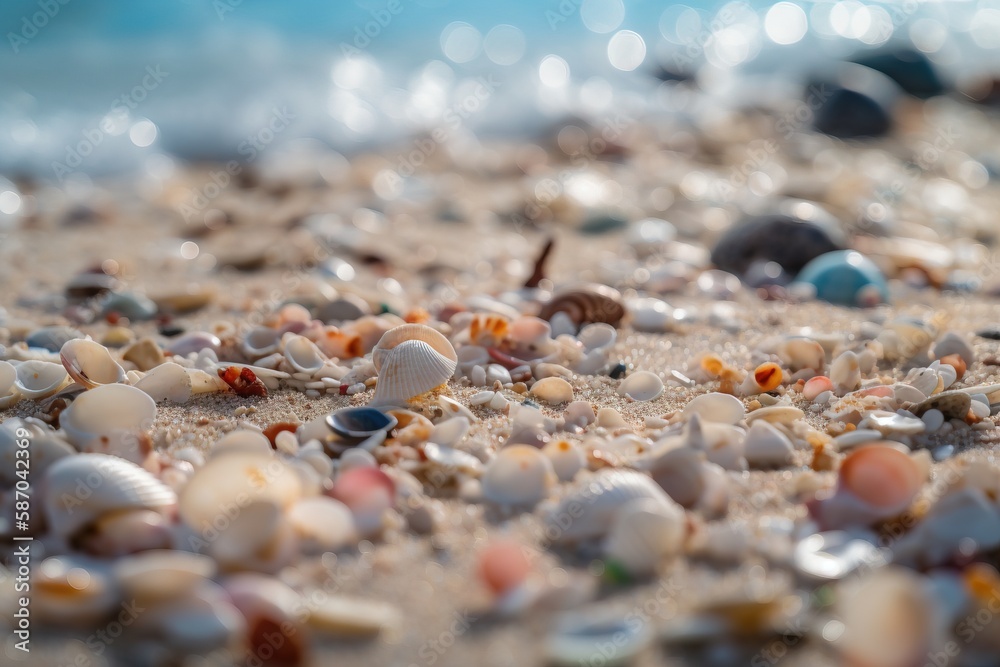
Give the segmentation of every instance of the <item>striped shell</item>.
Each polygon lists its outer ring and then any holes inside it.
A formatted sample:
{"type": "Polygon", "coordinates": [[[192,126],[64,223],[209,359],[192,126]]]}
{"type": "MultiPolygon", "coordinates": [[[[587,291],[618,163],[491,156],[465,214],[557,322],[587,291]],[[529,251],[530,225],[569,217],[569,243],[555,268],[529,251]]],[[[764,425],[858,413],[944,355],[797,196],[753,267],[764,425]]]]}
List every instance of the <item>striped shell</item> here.
{"type": "Polygon", "coordinates": [[[452,377],[457,364],[457,355],[454,348],[445,336],[430,327],[418,324],[405,324],[392,329],[385,334],[372,352],[373,362],[378,373],[378,381],[371,405],[402,405],[412,398],[438,387],[452,377]]]}
{"type": "Polygon", "coordinates": [[[650,477],[635,471],[607,468],[583,480],[561,500],[556,508],[546,519],[547,526],[546,533],[554,542],[563,543],[602,537],[607,533],[620,510],[632,501],[640,499],[651,499],[673,508],[674,503],[650,477]]]}
{"type": "Polygon", "coordinates": [[[612,288],[601,285],[590,285],[563,292],[554,296],[549,302],[542,306],[539,317],[549,321],[557,312],[564,312],[578,326],[590,323],[606,323],[617,327],[625,316],[626,310],[622,302],[620,293],[612,288]]]}
{"type": "Polygon", "coordinates": [[[96,453],[85,453],[63,458],[52,464],[45,473],[42,502],[51,530],[63,537],[68,538],[106,514],[132,509],[147,509],[160,512],[169,512],[177,503],[176,493],[149,472],[135,464],[116,456],[96,453]]]}

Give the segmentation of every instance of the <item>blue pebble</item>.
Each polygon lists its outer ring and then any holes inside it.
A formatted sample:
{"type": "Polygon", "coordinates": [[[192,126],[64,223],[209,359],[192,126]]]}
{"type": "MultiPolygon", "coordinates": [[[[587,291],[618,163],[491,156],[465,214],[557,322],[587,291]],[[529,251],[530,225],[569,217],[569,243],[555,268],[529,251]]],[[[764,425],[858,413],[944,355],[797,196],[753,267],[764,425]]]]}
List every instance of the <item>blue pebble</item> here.
{"type": "Polygon", "coordinates": [[[114,312],[133,321],[150,320],[157,314],[158,309],[156,304],[147,297],[132,293],[113,293],[104,300],[102,308],[102,316],[114,312]]]}
{"type": "Polygon", "coordinates": [[[831,303],[848,306],[869,305],[877,297],[880,302],[888,302],[889,298],[888,284],[883,274],[872,261],[857,251],[847,250],[826,253],[810,261],[796,277],[796,282],[808,284],[814,287],[817,298],[831,303]]]}

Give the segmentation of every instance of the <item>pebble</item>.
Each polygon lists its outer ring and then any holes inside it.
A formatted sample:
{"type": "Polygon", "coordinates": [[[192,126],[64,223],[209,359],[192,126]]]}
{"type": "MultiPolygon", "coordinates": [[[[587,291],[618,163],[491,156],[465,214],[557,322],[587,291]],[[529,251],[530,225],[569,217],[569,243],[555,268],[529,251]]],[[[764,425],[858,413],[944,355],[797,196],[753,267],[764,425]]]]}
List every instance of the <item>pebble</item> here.
{"type": "Polygon", "coordinates": [[[532,386],[529,392],[531,396],[550,404],[554,404],[567,403],[573,400],[573,388],[566,380],[559,377],[548,377],[537,381],[532,386]]]}
{"type": "Polygon", "coordinates": [[[809,262],[796,277],[796,283],[809,285],[814,289],[816,298],[843,306],[872,306],[889,301],[889,292],[886,280],[880,269],[868,258],[853,249],[823,254],[809,262]]]}
{"type": "Polygon", "coordinates": [[[747,217],[735,224],[723,234],[712,250],[711,261],[719,268],[734,274],[745,276],[756,263],[766,267],[767,262],[774,262],[781,270],[774,275],[775,280],[783,273],[797,275],[807,263],[820,255],[842,249],[840,242],[834,240],[825,228],[810,220],[779,213],[747,217]],[[779,237],[783,242],[774,243],[779,237]]]}
{"type": "Polygon", "coordinates": [[[940,410],[934,409],[928,409],[921,417],[926,427],[927,432],[936,432],[944,423],[945,419],[943,414],[940,410]]]}
{"type": "Polygon", "coordinates": [[[103,301],[101,315],[115,314],[125,317],[132,321],[142,321],[151,319],[157,314],[158,310],[156,303],[144,296],[133,293],[124,292],[112,294],[103,301]]]}
{"type": "Polygon", "coordinates": [[[842,139],[851,139],[882,136],[888,133],[892,127],[892,118],[899,94],[897,86],[885,75],[858,64],[844,63],[831,81],[815,81],[809,85],[808,90],[822,90],[825,94],[814,103],[818,105],[813,114],[813,127],[820,132],[842,139]]]}
{"type": "Polygon", "coordinates": [[[727,424],[735,424],[744,418],[745,410],[743,403],[739,399],[727,394],[714,392],[695,397],[683,408],[683,414],[687,419],[696,414],[706,421],[727,424]]]}
{"type": "Polygon", "coordinates": [[[70,340],[78,339],[84,337],[83,333],[71,327],[55,326],[38,328],[25,338],[25,343],[30,347],[43,349],[52,352],[59,352],[63,345],[70,340]]]}

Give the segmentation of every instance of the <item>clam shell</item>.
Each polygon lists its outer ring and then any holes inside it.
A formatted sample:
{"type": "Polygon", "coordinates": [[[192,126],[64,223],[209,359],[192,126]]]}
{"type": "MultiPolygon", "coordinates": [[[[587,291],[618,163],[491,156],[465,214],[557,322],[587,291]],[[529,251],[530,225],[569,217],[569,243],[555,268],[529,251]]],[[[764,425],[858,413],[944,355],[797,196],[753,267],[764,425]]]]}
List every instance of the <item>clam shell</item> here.
{"type": "Polygon", "coordinates": [[[279,330],[269,327],[255,327],[246,333],[243,338],[241,345],[241,350],[250,358],[255,359],[269,355],[277,351],[280,345],[281,333],[279,330]]]}
{"type": "Polygon", "coordinates": [[[37,399],[49,396],[57,392],[68,383],[69,376],[65,368],[59,364],[42,361],[32,360],[19,363],[16,367],[15,387],[20,394],[29,399],[37,399]]]}
{"type": "Polygon", "coordinates": [[[527,445],[509,445],[499,451],[483,473],[482,482],[483,495],[487,500],[504,507],[533,505],[544,499],[556,478],[551,462],[537,448],[527,445]]]}
{"type": "Polygon", "coordinates": [[[617,390],[619,394],[640,402],[656,400],[664,391],[664,384],[662,380],[657,374],[647,371],[640,371],[630,375],[621,381],[617,390]]]}
{"type": "Polygon", "coordinates": [[[586,456],[580,447],[567,440],[552,440],[543,447],[542,451],[551,461],[554,471],[560,481],[571,481],[579,471],[586,467],[586,456]]]}
{"type": "Polygon", "coordinates": [[[163,513],[171,511],[177,504],[177,494],[146,470],[127,460],[106,454],[84,453],[60,459],[50,466],[45,475],[42,502],[50,528],[55,534],[68,538],[107,513],[131,509],[147,509],[163,513]]]}
{"type": "Polygon", "coordinates": [[[398,421],[396,417],[391,414],[369,407],[347,407],[335,411],[326,417],[326,423],[333,432],[342,439],[349,442],[359,442],[368,438],[377,433],[389,431],[396,427],[398,421]]]}
{"type": "Polygon", "coordinates": [[[250,429],[237,429],[225,435],[214,443],[209,453],[213,458],[221,454],[244,453],[253,453],[263,455],[269,455],[273,452],[268,438],[258,431],[250,429]]]}
{"type": "Polygon", "coordinates": [[[600,537],[606,535],[619,511],[629,502],[639,499],[649,499],[669,506],[673,503],[660,487],[649,477],[639,472],[629,470],[605,468],[593,475],[579,480],[576,485],[564,495],[546,519],[546,536],[552,543],[568,543],[600,537]]]}
{"type": "Polygon", "coordinates": [[[193,392],[193,380],[189,370],[173,362],[166,362],[155,367],[132,386],[146,393],[156,402],[167,400],[179,404],[186,403],[190,398],[193,392]]]}
{"type": "Polygon", "coordinates": [[[782,361],[793,373],[807,368],[821,373],[825,363],[825,350],[821,344],[815,340],[805,337],[789,337],[778,347],[778,354],[782,361]]]}
{"type": "Polygon", "coordinates": [[[427,326],[416,324],[407,324],[395,328],[386,333],[375,347],[372,358],[379,377],[374,396],[370,405],[375,406],[379,405],[404,404],[410,399],[438,387],[452,377],[457,363],[457,355],[450,342],[443,335],[427,326]]]}
{"type": "Polygon", "coordinates": [[[107,349],[95,341],[86,339],[75,339],[66,342],[61,348],[60,353],[61,362],[74,381],[88,388],[92,388],[97,386],[122,382],[125,378],[125,371],[120,365],[116,363],[107,349]]]}
{"type": "Polygon", "coordinates": [[[209,554],[224,568],[230,570],[249,570],[274,574],[292,562],[298,552],[298,539],[293,526],[284,520],[285,508],[269,500],[255,499],[236,506],[236,510],[227,509],[231,518],[221,515],[216,518],[218,527],[203,530],[201,535],[209,541],[208,548],[209,554]]]}
{"type": "Polygon", "coordinates": [[[141,433],[151,428],[157,413],[156,405],[150,396],[135,387],[121,384],[112,384],[98,387],[82,394],[60,414],[60,425],[70,443],[82,451],[114,454],[138,463],[143,462],[149,453],[147,444],[142,441],[141,433]]]}
{"type": "Polygon", "coordinates": [[[253,502],[271,502],[282,508],[288,508],[301,497],[301,483],[296,473],[286,464],[272,455],[247,452],[234,452],[226,455],[213,458],[203,467],[197,470],[181,493],[178,507],[182,519],[197,532],[202,533],[213,529],[213,521],[224,520],[232,511],[253,502]]]}
{"type": "Polygon", "coordinates": [[[604,544],[604,552],[607,557],[622,567],[633,576],[645,576],[655,573],[660,563],[666,559],[679,553],[682,549],[686,530],[686,519],[684,510],[674,502],[665,503],[661,500],[639,499],[627,503],[618,513],[604,544]]]}
{"type": "Polygon", "coordinates": [[[293,334],[286,334],[283,340],[284,356],[289,365],[297,371],[313,375],[323,368],[326,360],[319,348],[310,340],[304,336],[293,334]]]}
{"type": "Polygon", "coordinates": [[[740,400],[731,395],[717,392],[712,392],[703,395],[697,396],[689,402],[682,412],[687,419],[697,413],[704,421],[728,424],[735,424],[744,418],[746,408],[740,400]]]}

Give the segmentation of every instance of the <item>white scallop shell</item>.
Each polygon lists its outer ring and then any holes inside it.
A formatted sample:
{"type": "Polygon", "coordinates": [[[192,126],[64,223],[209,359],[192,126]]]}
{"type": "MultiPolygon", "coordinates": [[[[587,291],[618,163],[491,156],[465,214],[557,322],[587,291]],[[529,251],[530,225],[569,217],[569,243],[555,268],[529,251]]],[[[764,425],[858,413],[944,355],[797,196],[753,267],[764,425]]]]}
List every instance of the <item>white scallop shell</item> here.
{"type": "Polygon", "coordinates": [[[282,508],[287,508],[299,499],[302,492],[299,477],[288,465],[272,455],[247,452],[235,452],[222,456],[215,457],[198,469],[181,492],[179,509],[182,519],[197,532],[202,533],[212,529],[213,521],[225,519],[232,510],[256,501],[271,502],[282,508]]]}
{"type": "Polygon", "coordinates": [[[694,398],[684,407],[683,414],[687,419],[697,413],[705,422],[711,422],[729,424],[735,424],[744,418],[745,408],[741,400],[731,395],[718,392],[711,392],[694,398]]]}
{"type": "Polygon", "coordinates": [[[555,479],[555,475],[551,462],[537,448],[527,445],[509,445],[499,451],[487,467],[482,477],[482,486],[483,496],[488,500],[504,507],[533,505],[544,499],[555,479]]]}
{"type": "Polygon", "coordinates": [[[140,434],[152,427],[157,413],[156,405],[150,396],[135,387],[122,384],[111,384],[97,387],[82,394],[60,414],[60,425],[70,443],[82,451],[114,454],[138,463],[142,462],[149,453],[141,441],[140,434]]]}
{"type": "Polygon", "coordinates": [[[407,324],[392,329],[385,334],[373,350],[372,357],[379,378],[371,405],[403,405],[410,399],[438,387],[452,377],[457,364],[457,354],[448,339],[432,328],[417,324],[407,324]]]}
{"type": "Polygon", "coordinates": [[[622,566],[630,575],[640,577],[655,573],[659,564],[666,559],[679,553],[683,546],[686,529],[686,519],[684,510],[674,502],[666,502],[646,498],[634,500],[624,505],[618,513],[604,542],[604,552],[607,558],[622,566]]]}
{"type": "Polygon", "coordinates": [[[297,371],[313,375],[323,368],[326,360],[316,344],[304,336],[292,334],[286,334],[283,339],[284,356],[290,366],[297,371]]]}
{"type": "Polygon", "coordinates": [[[101,385],[119,383],[125,380],[125,371],[112,357],[108,349],[93,340],[83,339],[73,339],[65,343],[60,350],[60,358],[63,365],[74,381],[89,389],[101,385]]]}
{"type": "Polygon", "coordinates": [[[148,471],[131,462],[116,456],[93,453],[85,453],[60,459],[50,466],[43,481],[42,503],[51,531],[67,539],[105,514],[130,509],[146,509],[166,513],[177,505],[177,495],[148,471]]]}
{"type": "Polygon", "coordinates": [[[281,332],[275,328],[261,326],[253,328],[245,334],[241,346],[242,351],[249,357],[254,359],[266,356],[277,351],[280,345],[281,332]]]}
{"type": "Polygon", "coordinates": [[[136,382],[133,386],[149,395],[155,401],[167,400],[179,404],[186,403],[190,398],[193,392],[193,382],[192,375],[189,370],[173,362],[165,362],[152,369],[136,382]]]}
{"type": "Polygon", "coordinates": [[[65,368],[60,364],[43,361],[27,361],[19,363],[16,367],[15,389],[26,398],[35,399],[44,398],[55,393],[68,383],[69,377],[65,368]]]}
{"type": "Polygon", "coordinates": [[[664,391],[664,384],[662,380],[657,374],[647,371],[640,371],[630,375],[621,381],[617,390],[620,395],[626,396],[636,401],[652,401],[659,397],[664,391]]]}
{"type": "Polygon", "coordinates": [[[651,478],[637,471],[605,468],[593,475],[580,480],[575,487],[566,494],[546,519],[546,538],[555,543],[565,543],[601,537],[607,533],[620,510],[631,501],[639,499],[648,499],[671,506],[672,501],[651,478]]]}

